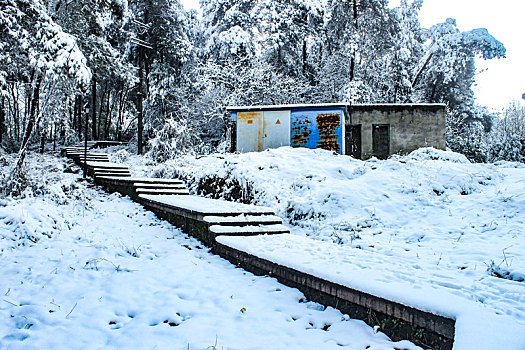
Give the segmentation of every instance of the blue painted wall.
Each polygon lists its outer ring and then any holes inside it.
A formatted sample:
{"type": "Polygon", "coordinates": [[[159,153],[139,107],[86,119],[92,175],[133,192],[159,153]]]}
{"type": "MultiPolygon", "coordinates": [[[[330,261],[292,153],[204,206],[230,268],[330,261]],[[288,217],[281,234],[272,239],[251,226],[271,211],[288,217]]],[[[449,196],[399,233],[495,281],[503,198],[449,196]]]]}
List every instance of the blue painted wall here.
{"type": "Polygon", "coordinates": [[[338,149],[334,150],[344,155],[343,130],[345,115],[344,108],[330,108],[324,109],[321,108],[317,109],[291,109],[291,147],[304,147],[312,149],[321,148],[326,148],[327,139],[330,139],[330,145],[337,141],[338,149]],[[339,118],[338,126],[332,123],[326,123],[322,121],[323,116],[329,115],[338,114],[339,118]]]}

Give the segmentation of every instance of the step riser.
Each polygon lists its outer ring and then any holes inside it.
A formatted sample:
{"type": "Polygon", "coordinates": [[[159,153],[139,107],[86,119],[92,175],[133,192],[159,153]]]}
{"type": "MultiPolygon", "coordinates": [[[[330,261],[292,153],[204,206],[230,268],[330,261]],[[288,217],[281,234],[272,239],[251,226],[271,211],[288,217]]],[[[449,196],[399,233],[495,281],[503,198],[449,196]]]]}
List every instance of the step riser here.
{"type": "MultiPolygon", "coordinates": [[[[160,195],[189,195],[189,192],[174,192],[172,193],[163,193],[160,195]]],[[[139,192],[141,193],[137,193],[137,195],[143,194],[144,195],[159,195],[159,193],[157,193],[151,192],[153,193],[147,192],[139,192]]]]}
{"type": "Polygon", "coordinates": [[[187,190],[185,186],[179,185],[181,186],[168,187],[170,188],[164,187],[140,187],[142,186],[138,187],[136,186],[134,187],[136,191],[140,191],[138,190],[145,191],[158,191],[156,192],[163,191],[174,191],[187,190]]]}
{"type": "Polygon", "coordinates": [[[288,231],[282,230],[284,231],[260,232],[262,231],[254,232],[246,232],[238,233],[234,232],[218,233],[214,234],[217,236],[250,236],[265,235],[284,234],[290,234],[290,231],[288,231]]]}
{"type": "Polygon", "coordinates": [[[95,177],[103,176],[104,177],[131,177],[131,174],[112,174],[96,175],[95,173],[95,177]]]}
{"type": "Polygon", "coordinates": [[[149,184],[140,183],[136,183],[135,182],[134,187],[139,188],[162,189],[169,189],[186,188],[184,184],[180,183],[181,184],[153,184],[155,183],[149,184]]]}
{"type": "Polygon", "coordinates": [[[257,221],[237,222],[229,222],[223,223],[225,222],[217,223],[209,223],[211,227],[211,225],[216,225],[228,227],[241,227],[248,226],[269,225],[283,225],[282,220],[279,221],[275,220],[277,221],[269,222],[257,221]]]}
{"type": "Polygon", "coordinates": [[[110,168],[92,168],[88,167],[88,169],[90,172],[101,173],[118,173],[122,172],[124,173],[128,173],[130,172],[129,169],[119,168],[114,168],[116,169],[110,168]]]}

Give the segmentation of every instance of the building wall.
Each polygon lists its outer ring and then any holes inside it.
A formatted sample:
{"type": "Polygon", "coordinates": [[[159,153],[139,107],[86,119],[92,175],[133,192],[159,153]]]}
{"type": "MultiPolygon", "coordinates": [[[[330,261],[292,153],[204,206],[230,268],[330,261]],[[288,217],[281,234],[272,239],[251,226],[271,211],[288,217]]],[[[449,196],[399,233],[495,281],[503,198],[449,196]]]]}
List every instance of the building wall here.
{"type": "Polygon", "coordinates": [[[334,151],[340,154],[344,152],[344,145],[345,141],[343,135],[343,128],[345,117],[345,108],[318,108],[314,109],[291,109],[291,147],[304,147],[312,149],[317,148],[334,151]]]}
{"type": "Polygon", "coordinates": [[[405,154],[422,147],[432,147],[440,149],[445,149],[446,145],[445,132],[445,105],[354,105],[349,107],[350,118],[346,123],[345,127],[349,130],[350,126],[361,124],[361,141],[362,159],[368,159],[374,155],[372,133],[373,125],[389,125],[390,129],[390,154],[405,154]]]}

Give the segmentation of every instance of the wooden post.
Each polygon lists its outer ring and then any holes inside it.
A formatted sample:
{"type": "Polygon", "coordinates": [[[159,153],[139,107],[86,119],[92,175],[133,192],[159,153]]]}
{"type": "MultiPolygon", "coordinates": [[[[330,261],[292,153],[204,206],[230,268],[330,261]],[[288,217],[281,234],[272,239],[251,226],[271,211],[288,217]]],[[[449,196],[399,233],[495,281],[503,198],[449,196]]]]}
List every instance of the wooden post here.
{"type": "Polygon", "coordinates": [[[0,98],[0,146],[1,148],[3,134],[5,129],[5,102],[3,95],[0,98]]]}
{"type": "Polygon", "coordinates": [[[92,81],[92,139],[96,141],[97,135],[97,124],[96,107],[96,103],[97,95],[96,97],[97,91],[97,82],[95,74],[93,74],[92,81]]]}
{"type": "Polygon", "coordinates": [[[139,86],[137,107],[138,111],[138,123],[137,128],[138,128],[137,132],[138,136],[137,135],[138,141],[138,155],[141,155],[143,152],[142,140],[143,134],[143,99],[144,67],[143,69],[144,61],[144,56],[143,47],[139,45],[139,86]]]}
{"type": "MultiPolygon", "coordinates": [[[[90,114],[86,113],[86,118],[84,128],[84,161],[83,174],[83,178],[86,179],[87,177],[87,149],[88,131],[88,127],[89,115],[90,114]]],[[[82,98],[80,95],[80,105],[82,102],[82,98]]]]}
{"type": "Polygon", "coordinates": [[[55,124],[54,122],[53,138],[53,150],[55,153],[56,149],[56,136],[58,127],[56,122],[55,124]]]}

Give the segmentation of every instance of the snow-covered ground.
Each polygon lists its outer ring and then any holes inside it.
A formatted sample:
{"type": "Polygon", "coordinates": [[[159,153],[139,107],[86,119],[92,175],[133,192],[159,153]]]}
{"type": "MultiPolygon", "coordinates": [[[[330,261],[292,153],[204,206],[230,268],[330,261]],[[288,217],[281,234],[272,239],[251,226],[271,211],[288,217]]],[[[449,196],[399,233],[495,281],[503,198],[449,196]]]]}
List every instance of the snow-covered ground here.
{"type": "MultiPolygon", "coordinates": [[[[106,194],[87,182],[80,181],[71,164],[52,156],[30,155],[27,162],[31,186],[20,198],[0,198],[0,349],[271,349],[417,349],[407,341],[393,342],[360,321],[350,319],[336,310],[303,300],[301,292],[281,285],[271,278],[254,276],[211,254],[199,243],[126,198],[106,194]]],[[[1,172],[7,171],[5,157],[11,163],[13,158],[3,156],[0,160],[1,172]]]]}
{"type": "Polygon", "coordinates": [[[375,291],[408,302],[417,302],[416,307],[439,311],[456,317],[466,308],[475,307],[494,315],[504,315],[519,328],[509,329],[510,333],[523,331],[516,343],[523,342],[525,315],[525,165],[516,163],[472,164],[460,154],[430,149],[421,149],[410,154],[383,161],[374,160],[362,161],[320,150],[284,148],[238,155],[215,155],[204,157],[187,157],[163,163],[152,170],[134,157],[128,157],[137,172],[155,174],[170,177],[178,175],[192,181],[195,193],[199,190],[197,184],[210,181],[205,179],[227,179],[222,183],[239,185],[251,197],[253,203],[271,207],[292,225],[292,233],[330,243],[316,246],[294,242],[291,238],[257,237],[225,240],[234,245],[280,262],[293,261],[294,267],[308,271],[311,265],[330,274],[334,271],[330,266],[345,262],[349,270],[339,272],[341,276],[330,276],[335,281],[359,281],[349,286],[360,286],[369,292],[375,291]],[[327,264],[321,265],[291,256],[310,256],[311,251],[320,251],[327,264]],[[447,295],[457,301],[456,306],[446,302],[447,295]],[[425,300],[425,291],[435,291],[425,300]]]}

